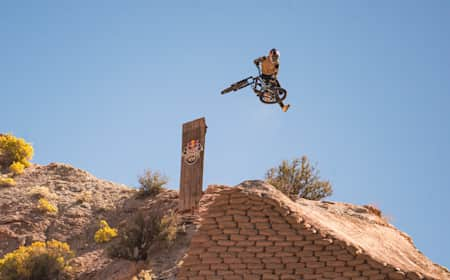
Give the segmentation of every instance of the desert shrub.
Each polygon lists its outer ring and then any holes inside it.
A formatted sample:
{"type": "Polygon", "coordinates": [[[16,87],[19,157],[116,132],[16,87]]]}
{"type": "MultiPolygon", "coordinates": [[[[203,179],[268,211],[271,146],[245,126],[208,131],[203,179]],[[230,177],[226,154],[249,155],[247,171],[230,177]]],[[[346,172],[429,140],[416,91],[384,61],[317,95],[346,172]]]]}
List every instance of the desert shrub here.
{"type": "Polygon", "coordinates": [[[12,187],[16,185],[15,179],[11,178],[0,177],[0,187],[12,187]]]}
{"type": "Polygon", "coordinates": [[[32,146],[23,139],[22,138],[18,138],[10,134],[0,135],[0,166],[4,167],[9,167],[16,162],[21,163],[24,167],[28,167],[33,156],[34,151],[32,146]]]}
{"type": "Polygon", "coordinates": [[[152,269],[147,269],[149,270],[142,270],[135,276],[130,280],[153,280],[157,279],[155,275],[153,273],[152,269]]]}
{"type": "Polygon", "coordinates": [[[100,227],[98,231],[95,234],[94,238],[96,243],[105,243],[111,241],[111,239],[116,237],[117,235],[117,229],[113,228],[111,228],[105,220],[101,220],[100,223],[100,227]]]}
{"type": "Polygon", "coordinates": [[[58,212],[58,208],[52,204],[45,198],[40,198],[38,202],[38,209],[46,213],[55,214],[58,212]]]}
{"type": "Polygon", "coordinates": [[[95,210],[96,213],[100,213],[104,212],[103,213],[112,211],[117,208],[114,206],[116,205],[110,204],[103,204],[101,205],[94,205],[95,209],[95,210]]]}
{"type": "Polygon", "coordinates": [[[277,167],[269,169],[266,174],[266,181],[293,199],[298,197],[313,200],[319,200],[332,194],[332,187],[329,181],[324,181],[320,180],[319,173],[316,167],[312,166],[306,156],[301,157],[303,158],[297,158],[289,162],[285,160],[277,167]]]}
{"type": "Polygon", "coordinates": [[[161,192],[161,189],[162,191],[164,185],[166,185],[168,181],[166,177],[158,172],[153,172],[150,170],[146,170],[144,174],[141,176],[139,178],[140,189],[141,195],[148,196],[154,196],[161,192]]]}
{"type": "Polygon", "coordinates": [[[148,255],[155,250],[171,246],[176,238],[177,230],[177,216],[173,213],[163,216],[154,213],[146,217],[142,213],[138,213],[132,222],[127,225],[124,229],[120,231],[118,242],[112,245],[107,249],[111,257],[118,257],[133,260],[146,260],[148,255]]]}
{"type": "Polygon", "coordinates": [[[372,204],[367,204],[369,205],[363,205],[364,209],[365,208],[371,213],[379,217],[382,217],[382,213],[380,209],[376,206],[372,204]]]}
{"type": "Polygon", "coordinates": [[[76,202],[80,204],[84,203],[84,202],[88,203],[92,202],[93,198],[92,196],[92,192],[88,191],[84,191],[78,195],[76,199],[76,202]]]}
{"type": "Polygon", "coordinates": [[[25,166],[25,165],[20,162],[14,162],[9,166],[9,170],[15,174],[16,175],[22,174],[24,172],[25,166]]]}
{"type": "Polygon", "coordinates": [[[49,188],[45,186],[34,186],[28,191],[28,195],[33,198],[37,199],[44,198],[48,200],[49,199],[53,199],[57,198],[57,195],[51,192],[49,188]]]}
{"type": "Polygon", "coordinates": [[[171,211],[166,215],[165,215],[161,218],[160,225],[160,231],[159,238],[168,245],[172,244],[176,238],[177,234],[177,228],[178,218],[175,212],[171,211]]]}
{"type": "Polygon", "coordinates": [[[5,280],[44,280],[63,279],[66,274],[70,271],[70,267],[68,264],[68,260],[74,256],[74,255],[67,243],[52,240],[47,242],[35,242],[29,246],[26,247],[22,246],[16,250],[5,255],[0,261],[0,279],[5,280]]]}

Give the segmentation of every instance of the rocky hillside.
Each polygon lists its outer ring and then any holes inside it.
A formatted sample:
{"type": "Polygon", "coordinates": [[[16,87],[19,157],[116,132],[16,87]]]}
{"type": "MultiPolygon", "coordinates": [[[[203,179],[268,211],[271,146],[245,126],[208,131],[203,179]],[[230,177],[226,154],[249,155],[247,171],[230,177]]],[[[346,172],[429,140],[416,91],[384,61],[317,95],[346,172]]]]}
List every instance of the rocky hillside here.
{"type": "Polygon", "coordinates": [[[299,279],[278,277],[276,267],[281,267],[283,273],[303,275],[307,270],[311,279],[335,279],[319,277],[317,273],[322,270],[325,275],[360,275],[360,279],[373,279],[364,276],[364,272],[346,271],[349,261],[368,270],[370,265],[379,264],[379,268],[369,271],[380,276],[384,272],[401,279],[449,279],[450,275],[447,269],[433,263],[418,251],[409,237],[385,221],[378,211],[372,207],[330,202],[309,201],[302,199],[294,202],[273,187],[260,181],[247,181],[233,188],[224,186],[210,186],[202,196],[199,212],[177,215],[177,237],[173,246],[159,248],[139,261],[133,261],[123,258],[111,258],[107,251],[109,245],[99,244],[93,240],[101,220],[106,220],[112,228],[124,229],[140,215],[148,225],[155,213],[163,214],[177,211],[178,195],[177,191],[165,190],[154,197],[144,197],[135,189],[96,178],[87,172],[65,164],[52,163],[46,166],[32,165],[22,174],[15,177],[16,187],[0,187],[0,258],[22,245],[29,245],[35,241],[57,240],[67,242],[75,252],[76,256],[71,262],[73,279],[129,280],[150,279],[177,279],[177,274],[182,273],[181,279],[210,279],[212,274],[217,279],[245,279],[252,267],[261,266],[261,275],[271,275],[272,279],[299,279]],[[322,255],[329,259],[333,258],[325,245],[332,241],[334,250],[346,253],[353,260],[336,261],[331,264],[344,267],[330,267],[312,252],[305,258],[305,248],[317,250],[317,256],[322,255]],[[43,197],[58,208],[57,214],[44,213],[38,209],[38,200],[43,197]],[[276,261],[279,254],[280,262],[297,260],[293,263],[267,263],[267,259],[276,261]],[[218,252],[208,252],[212,248],[227,250],[223,258],[218,252]],[[315,268],[308,268],[308,261],[303,265],[304,258],[313,260],[315,268]],[[246,264],[248,255],[256,263],[246,264]],[[235,261],[233,265],[225,263],[231,258],[235,261]],[[245,221],[247,236],[241,227],[245,221]],[[210,264],[211,258],[222,263],[210,264]],[[300,271],[296,270],[299,265],[307,266],[300,271]],[[278,230],[286,235],[286,230],[293,231],[284,237],[278,230]],[[319,238],[320,244],[319,249],[314,245],[319,238]],[[246,257],[238,257],[244,249],[246,257]],[[283,246],[276,247],[278,240],[283,246]],[[236,242],[243,244],[241,249],[236,242]]]}
{"type": "Polygon", "coordinates": [[[134,262],[122,259],[110,259],[104,250],[106,245],[97,244],[94,240],[94,234],[99,228],[99,220],[106,220],[111,227],[122,228],[139,213],[149,217],[154,212],[165,212],[176,209],[178,194],[174,191],[164,191],[153,198],[144,198],[139,195],[137,190],[126,186],[98,179],[87,172],[66,164],[52,163],[46,166],[34,165],[26,169],[24,173],[14,178],[17,183],[15,187],[0,187],[0,257],[16,249],[21,245],[29,245],[35,241],[47,241],[52,239],[67,242],[76,253],[76,257],[71,264],[74,269],[74,279],[130,279],[144,269],[151,266],[154,274],[165,275],[165,279],[173,279],[171,270],[183,253],[176,251],[187,247],[183,242],[183,238],[179,238],[180,247],[177,242],[170,250],[152,258],[152,263],[142,262],[134,262]],[[43,197],[58,208],[58,214],[46,214],[38,209],[38,200],[43,197]]]}

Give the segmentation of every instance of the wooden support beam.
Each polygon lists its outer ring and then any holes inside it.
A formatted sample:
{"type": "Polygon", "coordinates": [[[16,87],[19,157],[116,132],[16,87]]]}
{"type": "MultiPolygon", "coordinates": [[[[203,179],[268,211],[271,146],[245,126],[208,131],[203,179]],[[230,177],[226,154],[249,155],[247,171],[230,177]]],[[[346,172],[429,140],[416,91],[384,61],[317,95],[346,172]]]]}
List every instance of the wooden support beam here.
{"type": "Polygon", "coordinates": [[[198,208],[198,204],[202,194],[203,174],[204,153],[205,147],[205,137],[207,128],[205,118],[201,118],[183,124],[182,133],[182,150],[181,165],[180,188],[180,196],[179,207],[180,211],[185,212],[189,210],[193,211],[198,208]]]}

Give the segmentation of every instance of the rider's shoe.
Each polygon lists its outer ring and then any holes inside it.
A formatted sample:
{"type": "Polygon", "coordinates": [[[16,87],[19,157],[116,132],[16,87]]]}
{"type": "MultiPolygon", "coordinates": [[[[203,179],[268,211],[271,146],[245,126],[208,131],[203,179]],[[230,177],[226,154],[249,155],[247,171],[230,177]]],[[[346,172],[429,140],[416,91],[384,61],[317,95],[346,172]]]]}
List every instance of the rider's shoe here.
{"type": "Polygon", "coordinates": [[[284,105],[282,109],[283,112],[287,112],[290,106],[289,104],[285,105],[284,105]]]}

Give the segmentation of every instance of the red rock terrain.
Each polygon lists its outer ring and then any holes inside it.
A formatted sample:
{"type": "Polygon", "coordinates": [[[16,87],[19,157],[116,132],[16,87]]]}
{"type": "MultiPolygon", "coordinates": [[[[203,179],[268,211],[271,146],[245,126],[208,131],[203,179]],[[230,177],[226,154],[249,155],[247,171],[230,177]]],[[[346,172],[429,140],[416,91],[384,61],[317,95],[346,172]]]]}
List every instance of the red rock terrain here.
{"type": "Polygon", "coordinates": [[[301,199],[294,202],[272,186],[260,181],[247,181],[235,187],[210,187],[204,197],[213,196],[201,214],[201,226],[191,240],[191,244],[177,278],[181,280],[232,279],[331,279],[349,280],[354,279],[450,279],[449,271],[445,268],[433,263],[414,246],[411,238],[388,223],[377,209],[370,206],[359,206],[341,203],[313,201],[301,199]]]}
{"type": "Polygon", "coordinates": [[[208,188],[202,198],[199,211],[194,214],[180,215],[177,239],[170,248],[157,250],[144,261],[134,261],[109,257],[105,249],[107,245],[98,244],[93,240],[100,220],[105,219],[111,227],[124,228],[138,212],[149,218],[153,212],[164,213],[177,209],[178,195],[176,191],[166,190],[152,198],[144,198],[133,188],[98,179],[84,171],[65,164],[52,163],[46,166],[34,165],[15,178],[17,183],[16,187],[0,188],[0,257],[22,245],[28,245],[35,241],[57,240],[67,242],[77,255],[72,261],[73,279],[153,279],[177,279],[198,279],[279,279],[450,279],[448,270],[432,262],[417,250],[409,237],[385,221],[375,209],[341,203],[300,200],[294,202],[273,187],[260,181],[247,181],[236,187],[214,186],[208,188]],[[37,210],[38,197],[45,197],[59,209],[58,214],[50,215],[37,210]],[[336,251],[344,257],[332,255],[336,251]],[[254,278],[247,278],[243,275],[253,275],[254,278]],[[253,264],[246,263],[251,259],[253,264]]]}
{"type": "Polygon", "coordinates": [[[176,209],[178,194],[174,191],[166,190],[153,198],[142,198],[135,189],[122,185],[98,179],[87,172],[65,164],[52,163],[46,166],[34,165],[26,170],[24,174],[15,177],[16,187],[0,187],[0,258],[7,253],[16,249],[21,245],[29,245],[35,241],[57,240],[67,242],[76,254],[76,258],[72,260],[71,264],[75,271],[74,278],[79,279],[130,279],[148,267],[152,267],[153,274],[165,275],[166,279],[175,279],[173,275],[173,268],[187,246],[184,238],[189,235],[190,228],[185,226],[184,232],[170,250],[162,251],[147,262],[142,261],[137,262],[121,259],[111,259],[105,251],[105,245],[97,244],[94,240],[94,235],[99,227],[99,221],[103,219],[107,221],[111,227],[121,228],[139,212],[149,216],[154,211],[164,212],[176,209]],[[37,205],[39,197],[45,197],[60,210],[56,215],[45,214],[37,209],[37,205]]]}

